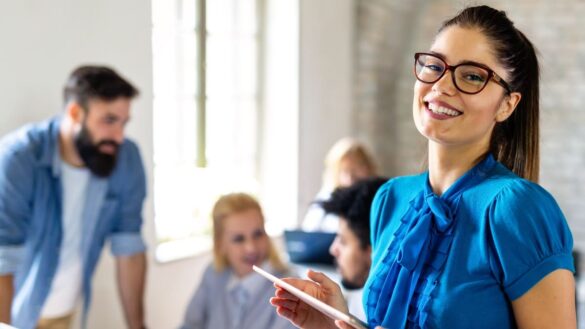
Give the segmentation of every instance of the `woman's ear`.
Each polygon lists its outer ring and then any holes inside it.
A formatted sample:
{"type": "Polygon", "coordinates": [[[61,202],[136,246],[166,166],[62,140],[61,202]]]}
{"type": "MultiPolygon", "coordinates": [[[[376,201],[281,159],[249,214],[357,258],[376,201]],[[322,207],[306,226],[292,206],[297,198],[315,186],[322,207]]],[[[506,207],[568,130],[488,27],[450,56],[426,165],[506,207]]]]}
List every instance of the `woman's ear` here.
{"type": "Polygon", "coordinates": [[[496,122],[503,122],[513,113],[521,99],[521,94],[517,92],[513,92],[506,96],[505,96],[501,103],[500,102],[500,107],[497,112],[495,118],[496,122]]]}

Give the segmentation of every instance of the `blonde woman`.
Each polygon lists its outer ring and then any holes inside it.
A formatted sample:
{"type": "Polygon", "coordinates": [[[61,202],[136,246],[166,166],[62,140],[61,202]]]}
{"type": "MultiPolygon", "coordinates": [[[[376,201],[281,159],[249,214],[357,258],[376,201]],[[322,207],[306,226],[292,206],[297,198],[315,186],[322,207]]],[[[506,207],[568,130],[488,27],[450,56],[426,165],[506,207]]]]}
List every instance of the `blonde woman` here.
{"type": "Polygon", "coordinates": [[[375,176],[377,173],[377,166],[373,156],[367,146],[355,138],[349,137],[345,137],[336,142],[328,152],[325,159],[325,169],[323,175],[323,181],[321,189],[315,198],[315,202],[310,206],[303,221],[302,228],[307,231],[319,231],[336,232],[338,227],[338,221],[336,216],[327,216],[319,204],[320,202],[327,201],[334,190],[341,187],[348,187],[359,180],[375,176]]]}
{"type": "Polygon", "coordinates": [[[290,274],[280,259],[276,250],[264,229],[264,217],[259,203],[250,195],[243,193],[233,193],[221,197],[216,203],[213,209],[213,244],[214,261],[206,270],[201,283],[197,289],[187,309],[182,328],[197,329],[226,328],[251,329],[294,328],[288,321],[277,316],[267,302],[273,292],[272,283],[252,271],[252,265],[260,266],[280,276],[290,274]]]}

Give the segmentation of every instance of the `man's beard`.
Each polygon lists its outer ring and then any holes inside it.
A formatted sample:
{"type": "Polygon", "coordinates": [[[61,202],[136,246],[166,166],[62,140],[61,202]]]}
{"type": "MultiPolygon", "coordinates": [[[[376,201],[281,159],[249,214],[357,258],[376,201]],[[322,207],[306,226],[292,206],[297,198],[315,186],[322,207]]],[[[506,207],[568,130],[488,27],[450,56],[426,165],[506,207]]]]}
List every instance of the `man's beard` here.
{"type": "Polygon", "coordinates": [[[361,289],[365,286],[363,284],[361,285],[354,283],[342,278],[341,281],[342,286],[346,289],[349,290],[356,290],[361,289]]]}
{"type": "Polygon", "coordinates": [[[75,137],[75,146],[82,160],[92,173],[100,177],[108,177],[115,168],[119,146],[115,141],[109,140],[104,140],[94,144],[92,137],[84,121],[81,130],[75,137]],[[110,145],[115,148],[115,152],[111,154],[102,153],[99,149],[103,145],[110,145]]]}
{"type": "MultiPolygon", "coordinates": [[[[340,271],[341,277],[341,283],[342,287],[348,290],[355,290],[360,289],[364,287],[365,283],[361,284],[361,285],[357,283],[353,282],[346,278],[345,279],[340,271]]],[[[339,272],[340,270],[339,264],[337,260],[337,259],[334,259],[334,263],[339,272]]]]}

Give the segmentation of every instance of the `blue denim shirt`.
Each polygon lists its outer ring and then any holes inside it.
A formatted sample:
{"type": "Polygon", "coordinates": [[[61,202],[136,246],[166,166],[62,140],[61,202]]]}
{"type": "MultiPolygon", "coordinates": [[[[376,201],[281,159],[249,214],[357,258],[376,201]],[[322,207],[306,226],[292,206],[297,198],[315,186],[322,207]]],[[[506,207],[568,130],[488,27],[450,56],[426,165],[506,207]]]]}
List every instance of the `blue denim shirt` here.
{"type": "MultiPolygon", "coordinates": [[[[62,237],[62,190],[60,166],[59,137],[60,116],[40,123],[28,125],[0,139],[0,275],[14,275],[15,292],[12,305],[12,321],[15,326],[22,329],[34,328],[49,292],[59,261],[59,254],[62,237]]],[[[109,239],[113,256],[125,256],[144,252],[145,245],[140,234],[142,222],[142,207],[146,192],[144,169],[137,146],[126,139],[120,148],[116,167],[110,177],[102,178],[92,175],[88,187],[82,225],[82,246],[83,272],[82,285],[84,296],[84,323],[91,296],[91,279],[105,242],[109,239]]]]}

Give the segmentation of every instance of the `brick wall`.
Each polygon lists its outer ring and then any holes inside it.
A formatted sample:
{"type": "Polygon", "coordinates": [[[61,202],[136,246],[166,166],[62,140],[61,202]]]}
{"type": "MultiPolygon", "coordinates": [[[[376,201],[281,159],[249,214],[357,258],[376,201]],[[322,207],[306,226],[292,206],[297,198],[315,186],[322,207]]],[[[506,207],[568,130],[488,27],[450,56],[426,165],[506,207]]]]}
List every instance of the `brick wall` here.
{"type": "MultiPolygon", "coordinates": [[[[463,7],[461,1],[436,0],[432,1],[416,0],[411,1],[393,0],[356,0],[355,5],[356,20],[354,81],[355,88],[352,130],[359,136],[370,143],[378,156],[384,173],[391,176],[412,173],[419,170],[425,154],[425,142],[415,129],[412,119],[412,103],[414,79],[412,72],[413,52],[420,50],[428,50],[439,24],[463,7]]],[[[573,231],[576,246],[585,251],[585,112],[582,108],[585,103],[585,20],[585,1],[579,0],[552,1],[548,0],[522,0],[513,2],[503,1],[486,1],[482,2],[507,12],[518,28],[524,32],[538,49],[542,72],[541,81],[541,184],[554,195],[564,212],[573,231]]]]}

